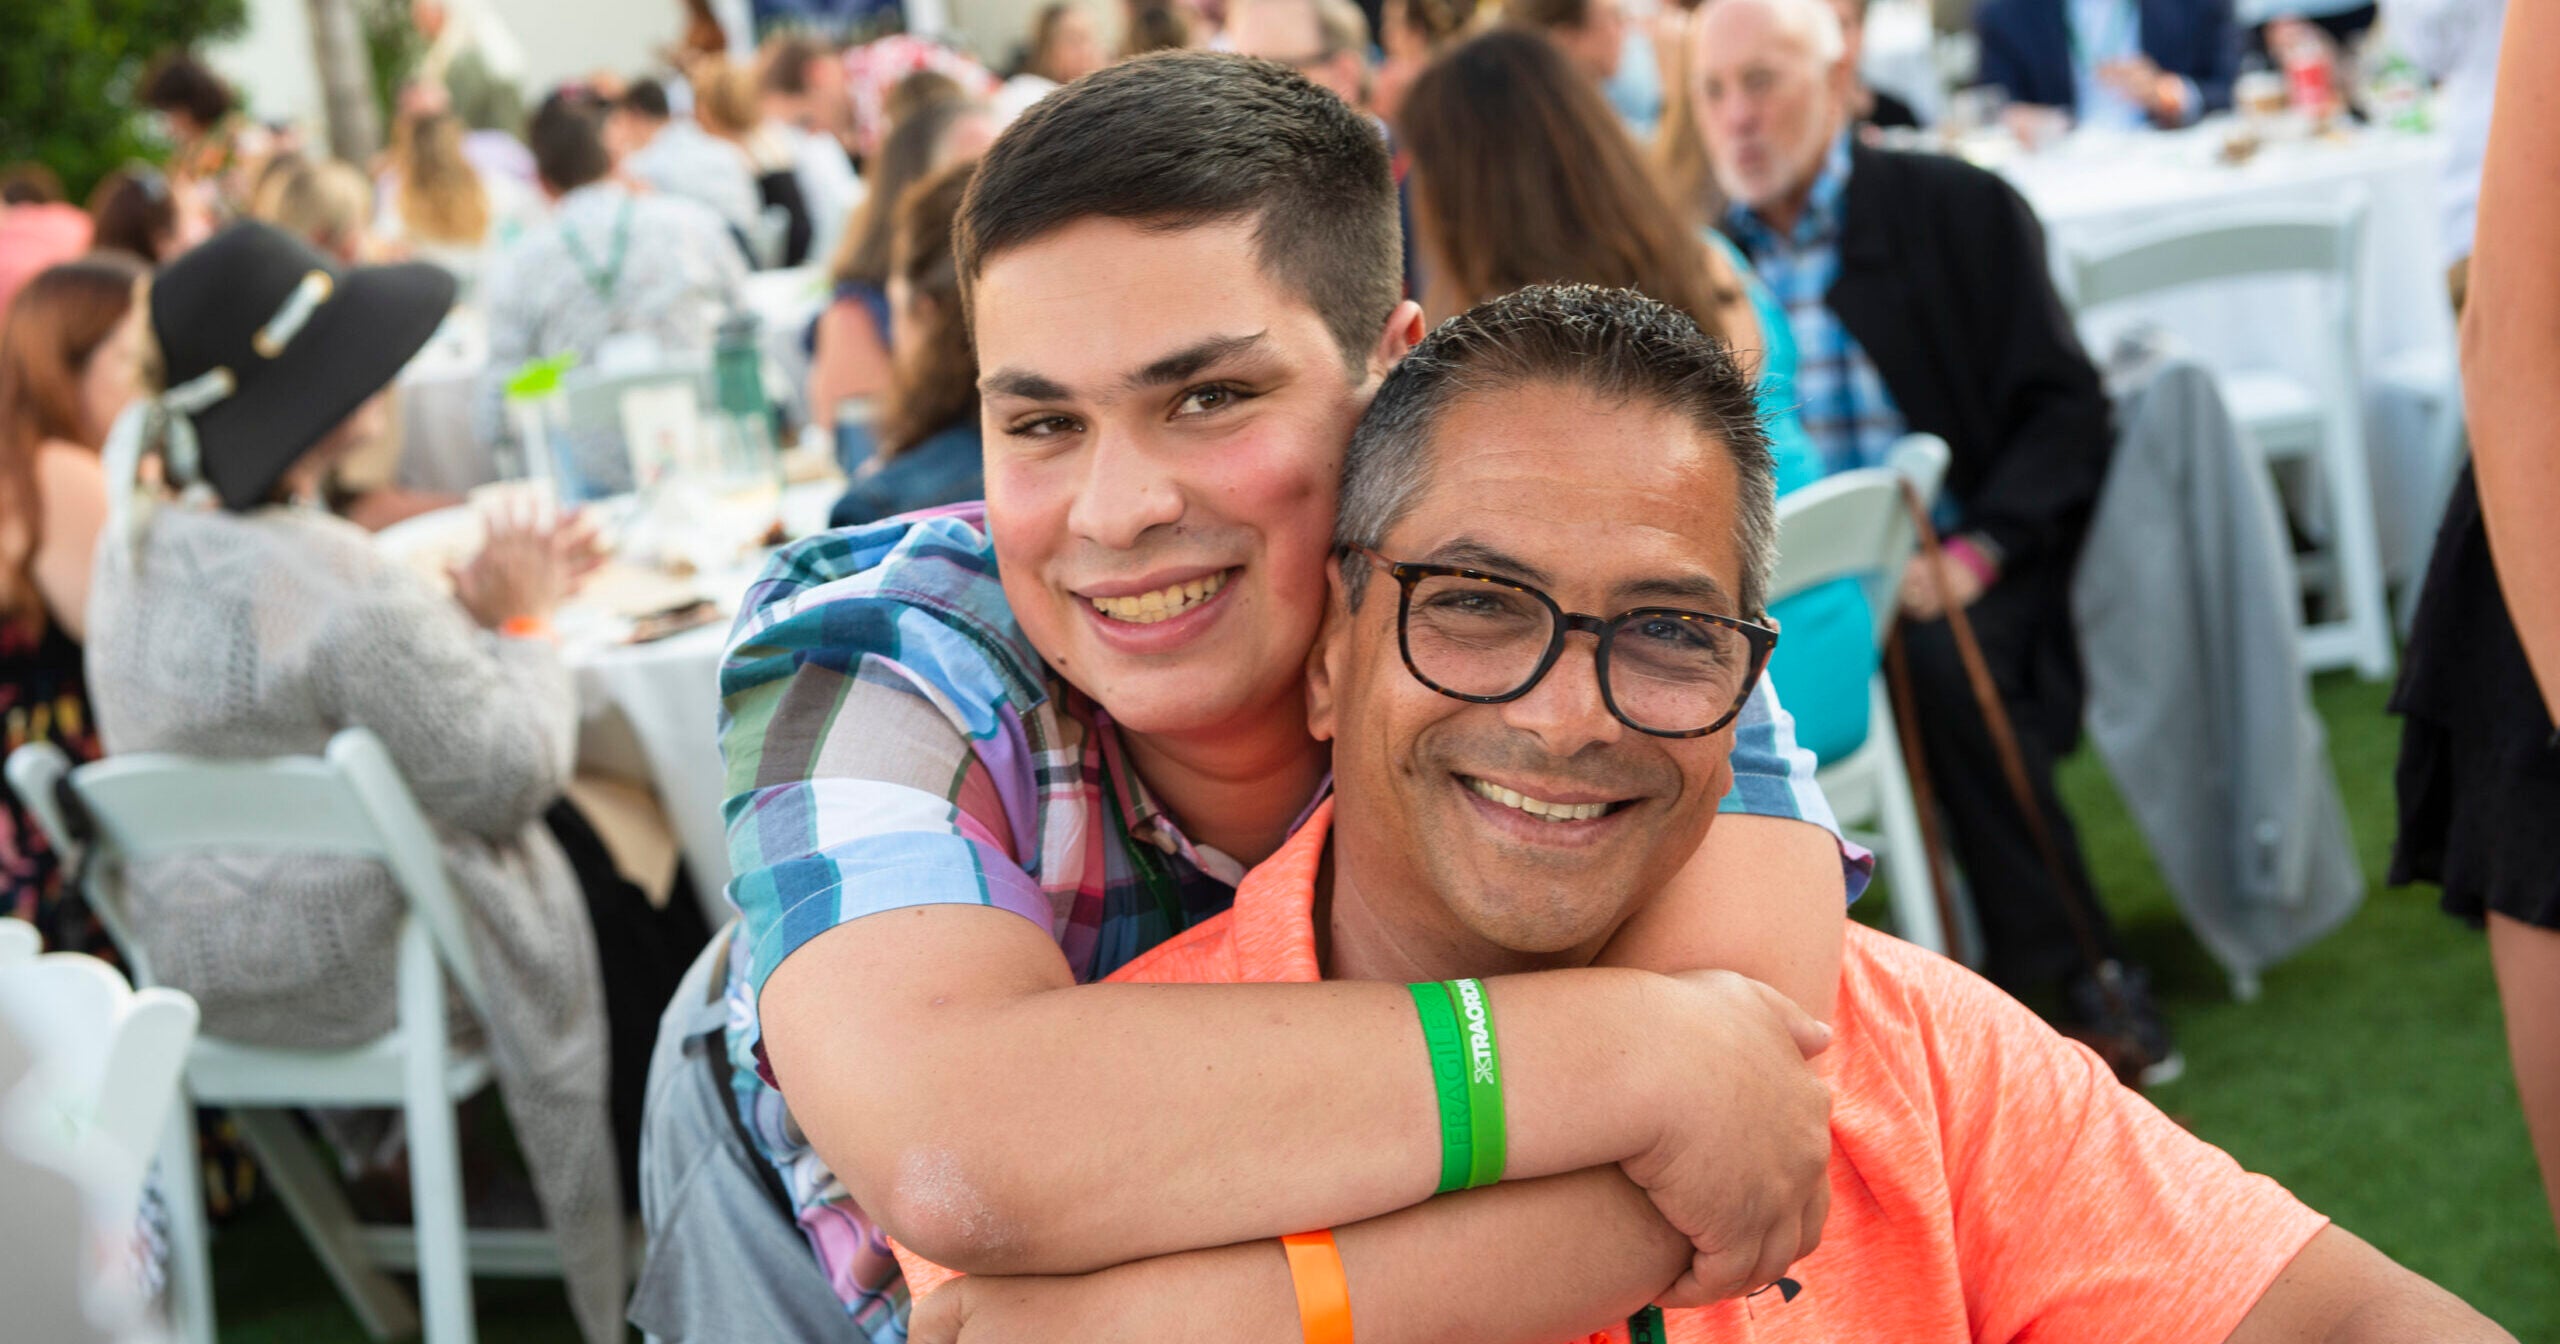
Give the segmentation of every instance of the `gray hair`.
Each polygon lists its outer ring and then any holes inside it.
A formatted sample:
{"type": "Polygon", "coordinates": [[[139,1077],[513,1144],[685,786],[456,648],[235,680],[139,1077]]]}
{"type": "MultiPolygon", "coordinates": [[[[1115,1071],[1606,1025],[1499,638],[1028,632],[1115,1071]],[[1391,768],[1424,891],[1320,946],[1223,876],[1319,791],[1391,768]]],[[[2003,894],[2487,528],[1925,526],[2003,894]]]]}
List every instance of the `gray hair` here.
{"type": "MultiPolygon", "coordinates": [[[[1355,431],[1347,454],[1335,538],[1338,545],[1376,548],[1428,485],[1434,430],[1458,398],[1542,381],[1580,387],[1610,401],[1640,401],[1670,409],[1727,448],[1737,469],[1739,542],[1744,562],[1738,616],[1760,616],[1776,558],[1775,465],[1753,385],[1724,343],[1704,333],[1686,313],[1632,291],[1585,285],[1538,285],[1487,301],[1439,326],[1404,358],[1383,383],[1355,431]]],[[[1368,565],[1345,566],[1346,595],[1355,609],[1364,591],[1368,565]]]]}
{"type": "Polygon", "coordinates": [[[1826,0],[1711,0],[1702,4],[1691,20],[1693,25],[1702,26],[1705,10],[1719,5],[1758,4],[1772,13],[1781,29],[1797,36],[1817,65],[1828,67],[1840,61],[1846,54],[1846,33],[1838,11],[1826,0]]]}

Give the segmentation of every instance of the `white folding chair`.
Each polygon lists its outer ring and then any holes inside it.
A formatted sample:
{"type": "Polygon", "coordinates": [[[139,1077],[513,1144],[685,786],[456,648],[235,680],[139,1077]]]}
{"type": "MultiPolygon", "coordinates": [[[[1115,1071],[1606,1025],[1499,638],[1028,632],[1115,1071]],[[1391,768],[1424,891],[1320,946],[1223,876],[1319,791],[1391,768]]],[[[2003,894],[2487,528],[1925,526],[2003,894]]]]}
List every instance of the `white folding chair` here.
{"type": "Polygon", "coordinates": [[[0,918],[0,967],[5,967],[17,962],[34,958],[41,950],[41,937],[31,924],[12,918],[0,918]]]}
{"type": "MultiPolygon", "coordinates": [[[[152,975],[123,898],[122,869],[134,861],[196,850],[345,854],[378,860],[389,870],[409,903],[398,946],[395,1028],[375,1042],[344,1050],[292,1050],[200,1037],[186,1061],[185,1086],[194,1103],[231,1110],[265,1171],[368,1333],[381,1340],[423,1329],[430,1344],[469,1344],[475,1337],[470,1273],[558,1274],[557,1248],[540,1233],[479,1233],[466,1239],[454,1108],[490,1084],[486,1054],[448,1045],[447,981],[485,1021],[485,998],[434,835],[378,739],[360,728],[337,734],[324,757],[222,762],[160,755],[123,755],[74,770],[59,750],[43,742],[21,747],[7,759],[7,779],[68,863],[85,853],[84,893],[143,983],[152,975]],[[358,1224],[330,1170],[295,1127],[289,1110],[306,1107],[391,1107],[405,1117],[415,1223],[409,1230],[358,1224]],[[87,819],[81,833],[68,826],[55,792],[65,779],[87,819]],[[381,1270],[414,1267],[420,1284],[417,1307],[381,1270]]],[[[190,1339],[210,1343],[213,1317],[200,1198],[193,1180],[173,1180],[173,1318],[190,1339]]]]}
{"type": "MultiPolygon", "coordinates": [[[[145,1175],[178,1108],[180,1078],[199,1019],[194,1000],[175,990],[154,987],[135,991],[115,969],[93,957],[67,952],[11,958],[0,952],[0,1016],[32,1052],[34,1068],[12,1103],[24,1107],[18,1118],[37,1125],[58,1156],[82,1171],[101,1228],[131,1228],[139,1210],[145,1175]]],[[[164,1179],[191,1180],[191,1165],[164,1179]]]]}
{"type": "Polygon", "coordinates": [[[2194,286],[2289,276],[2308,276],[2319,283],[2321,320],[2302,345],[2317,370],[2310,380],[2255,366],[2216,371],[2228,405],[2244,436],[2270,464],[2312,463],[2320,480],[2342,616],[2304,625],[2299,637],[2306,666],[2316,671],[2350,666],[2371,681],[2389,676],[2395,657],[2367,450],[2360,340],[2360,259],[2366,204],[2360,194],[2330,205],[2235,208],[2198,213],[2074,249],[2070,261],[2076,303],[2084,316],[2100,308],[2194,286]]]}
{"type": "MultiPolygon", "coordinates": [[[[1788,494],[1779,502],[1780,552],[1772,587],[1771,603],[1843,578],[1859,582],[1874,614],[1878,648],[1890,637],[1898,612],[1898,589],[1918,542],[1901,490],[1908,479],[1926,505],[1934,502],[1948,462],[1948,448],[1936,435],[1909,435],[1894,446],[1887,467],[1840,473],[1788,494]]],[[[1881,668],[1871,680],[1867,737],[1854,751],[1820,770],[1817,780],[1841,824],[1858,841],[1876,851],[1887,872],[1897,930],[1906,941],[1943,953],[1947,948],[1910,778],[1881,668]]]]}

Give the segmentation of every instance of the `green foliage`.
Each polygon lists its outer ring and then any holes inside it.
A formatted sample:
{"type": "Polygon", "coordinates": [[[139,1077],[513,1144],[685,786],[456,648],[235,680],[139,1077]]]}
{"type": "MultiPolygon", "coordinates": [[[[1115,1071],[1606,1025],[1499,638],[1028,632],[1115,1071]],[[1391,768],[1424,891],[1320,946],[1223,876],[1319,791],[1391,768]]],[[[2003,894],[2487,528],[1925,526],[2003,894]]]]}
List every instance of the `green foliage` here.
{"type": "Polygon", "coordinates": [[[408,0],[359,0],[357,10],[372,76],[372,88],[387,142],[396,117],[398,92],[415,71],[425,52],[426,44],[413,23],[408,0]]]}
{"type": "Polygon", "coordinates": [[[246,23],[246,0],[0,0],[0,133],[0,165],[35,160],[57,172],[75,201],[82,199],[100,177],[131,158],[158,158],[161,150],[148,142],[132,90],[147,63],[159,53],[233,35],[246,23]]]}

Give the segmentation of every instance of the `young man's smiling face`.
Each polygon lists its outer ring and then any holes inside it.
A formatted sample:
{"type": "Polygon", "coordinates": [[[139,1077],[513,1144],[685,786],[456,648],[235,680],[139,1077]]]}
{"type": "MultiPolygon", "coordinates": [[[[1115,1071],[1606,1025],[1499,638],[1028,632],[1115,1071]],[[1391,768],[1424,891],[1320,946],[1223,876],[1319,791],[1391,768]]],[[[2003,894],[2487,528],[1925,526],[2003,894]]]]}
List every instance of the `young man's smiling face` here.
{"type": "Polygon", "coordinates": [[[1296,712],[1302,670],[1325,607],[1325,564],[1345,443],[1378,380],[1420,333],[1412,305],[1400,306],[1355,364],[1308,300],[1272,279],[1257,260],[1252,216],[1168,229],[1099,216],[1079,220],[987,258],[970,294],[981,377],[988,516],[1007,600],[1030,640],[1056,670],[1139,734],[1204,733],[1254,713],[1296,712]]]}
{"type": "MultiPolygon", "coordinates": [[[[1335,744],[1337,873],[1398,936],[1433,941],[1458,964],[1515,968],[1585,962],[1636,907],[1695,852],[1730,781],[1731,728],[1689,739],[1641,734],[1613,716],[1602,699],[1592,635],[1569,634],[1559,659],[1528,694],[1504,704],[1471,704],[1434,691],[1408,670],[1398,633],[1399,583],[1374,569],[1356,611],[1340,600],[1309,680],[1313,724],[1335,744]]],[[[1738,520],[1739,474],[1729,450],[1678,412],[1640,399],[1612,402],[1572,385],[1542,381],[1457,394],[1431,433],[1426,481],[1377,549],[1389,560],[1484,570],[1543,590],[1564,610],[1608,618],[1636,608],[1674,607],[1733,617],[1745,567],[1738,520]]]]}

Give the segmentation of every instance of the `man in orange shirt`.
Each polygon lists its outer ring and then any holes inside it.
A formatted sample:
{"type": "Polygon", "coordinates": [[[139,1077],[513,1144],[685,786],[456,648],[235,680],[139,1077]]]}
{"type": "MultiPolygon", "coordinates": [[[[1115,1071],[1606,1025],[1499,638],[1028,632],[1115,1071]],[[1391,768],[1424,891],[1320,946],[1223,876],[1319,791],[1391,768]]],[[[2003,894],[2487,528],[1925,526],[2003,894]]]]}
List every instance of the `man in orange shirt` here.
{"type": "MultiPolygon", "coordinates": [[[[1344,483],[1332,604],[1309,676],[1311,722],[1335,747],[1336,795],[1238,889],[1233,909],[1160,946],[1111,978],[1128,982],[1431,981],[1583,966],[1697,846],[1728,783],[1728,726],[1775,642],[1761,614],[1776,532],[1771,463],[1746,377],[1687,317],[1627,291],[1539,287],[1490,302],[1437,330],[1387,378],[1353,439],[1344,483]]],[[[2017,1003],[1950,961],[1853,927],[1823,1073],[1835,1093],[1830,1218],[1820,1249],[1794,1267],[1786,1291],[1653,1313],[1689,1261],[1690,1245],[1617,1167],[1439,1196],[1437,1205],[1620,1190],[1627,1214],[1607,1238],[1538,1238],[1515,1218],[1481,1225],[1470,1270],[1402,1300],[1378,1268],[1406,1211],[1335,1232],[1358,1341],[1754,1341],[2461,1341],[2508,1340],[2497,1327],[2169,1121],[2017,1003]],[[1520,1309],[1522,1283],[1572,1282],[1576,1304],[1611,1295],[1616,1321],[1520,1309]]],[[[1301,1328],[1288,1259],[1268,1241],[1164,1257],[1069,1279],[959,1279],[905,1255],[917,1340],[1345,1339],[1340,1329],[1301,1328]]],[[[1497,1025],[1507,982],[1484,986],[1497,1025]]]]}

